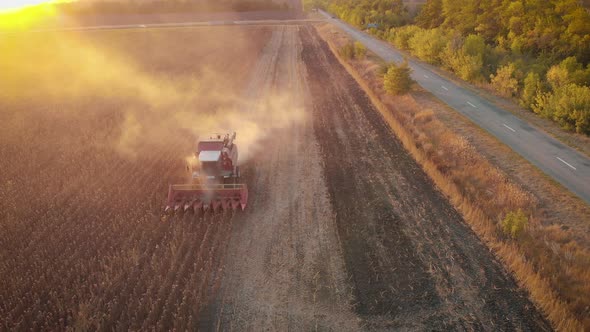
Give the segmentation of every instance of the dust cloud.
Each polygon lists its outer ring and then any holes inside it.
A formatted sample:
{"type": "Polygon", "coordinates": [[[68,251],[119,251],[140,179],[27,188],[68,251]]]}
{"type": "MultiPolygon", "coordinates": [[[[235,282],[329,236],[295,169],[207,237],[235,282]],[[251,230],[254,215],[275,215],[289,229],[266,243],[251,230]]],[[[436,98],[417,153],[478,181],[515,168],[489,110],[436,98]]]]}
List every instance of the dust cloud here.
{"type": "MultiPolygon", "coordinates": [[[[153,33],[153,37],[137,32],[106,32],[113,35],[118,44],[103,36],[98,41],[83,34],[69,33],[31,34],[18,36],[0,37],[0,117],[9,118],[24,109],[50,110],[57,116],[74,115],[80,117],[91,110],[112,118],[119,130],[108,142],[101,142],[126,157],[131,158],[158,145],[173,144],[174,140],[190,140],[193,148],[198,138],[214,133],[237,132],[241,163],[250,157],[257,143],[274,130],[284,128],[303,119],[303,110],[294,106],[288,91],[266,94],[254,100],[248,100],[243,92],[250,79],[248,69],[241,66],[224,67],[226,60],[218,59],[211,65],[199,62],[199,50],[210,48],[220,53],[213,58],[223,57],[219,39],[209,46],[205,41],[198,44],[187,44],[187,34],[180,34],[175,42],[169,40],[175,34],[153,33]],[[141,40],[137,45],[126,46],[126,41],[141,40]],[[160,47],[153,46],[159,42],[164,44],[160,47]],[[240,68],[238,72],[226,72],[240,68]]],[[[236,38],[234,33],[231,48],[241,48],[235,43],[245,43],[244,38],[236,38]]],[[[182,158],[193,151],[186,151],[182,158]]]]}

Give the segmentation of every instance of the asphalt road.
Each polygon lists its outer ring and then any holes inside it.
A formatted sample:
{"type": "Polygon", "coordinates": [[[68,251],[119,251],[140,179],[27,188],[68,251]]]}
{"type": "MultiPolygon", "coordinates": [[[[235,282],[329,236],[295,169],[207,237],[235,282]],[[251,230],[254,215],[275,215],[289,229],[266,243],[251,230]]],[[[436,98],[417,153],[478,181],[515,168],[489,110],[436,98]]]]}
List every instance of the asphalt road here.
{"type": "MultiPolygon", "coordinates": [[[[573,149],[550,136],[540,129],[515,116],[511,113],[493,104],[468,89],[462,87],[435,73],[430,65],[408,58],[409,65],[413,71],[412,76],[415,81],[438,98],[510,147],[545,173],[585,201],[590,204],[590,159],[573,149]]],[[[370,50],[387,62],[403,62],[403,55],[391,45],[358,30],[322,11],[321,13],[328,18],[330,22],[345,31],[353,38],[361,42],[370,50]]]]}

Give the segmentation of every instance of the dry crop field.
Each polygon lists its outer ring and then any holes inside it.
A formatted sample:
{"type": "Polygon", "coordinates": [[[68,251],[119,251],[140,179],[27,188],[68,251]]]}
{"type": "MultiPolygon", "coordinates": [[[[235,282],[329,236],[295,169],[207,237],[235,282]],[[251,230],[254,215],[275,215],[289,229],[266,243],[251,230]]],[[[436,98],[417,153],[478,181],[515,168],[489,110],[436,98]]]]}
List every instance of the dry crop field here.
{"type": "Polygon", "coordinates": [[[202,218],[179,217],[162,221],[161,214],[168,183],[182,181],[183,159],[190,153],[196,138],[194,129],[235,102],[230,96],[240,94],[249,69],[269,36],[266,28],[231,31],[225,29],[136,32],[107,32],[88,35],[62,34],[29,35],[26,39],[6,38],[0,44],[0,70],[3,74],[0,92],[0,330],[27,328],[58,330],[67,325],[85,330],[90,327],[108,330],[141,329],[152,326],[162,329],[195,327],[199,320],[198,312],[219,279],[217,273],[231,224],[231,215],[206,216],[202,218]],[[229,39],[241,61],[236,61],[222,50],[229,39]],[[200,118],[190,117],[200,113],[200,118]]]}
{"type": "Polygon", "coordinates": [[[4,76],[0,82],[0,277],[0,329],[33,329],[60,330],[70,327],[84,330],[209,329],[232,330],[365,330],[369,329],[458,330],[551,330],[548,324],[513,280],[406,151],[352,77],[342,67],[312,26],[304,25],[227,27],[31,35],[27,39],[5,38],[0,45],[0,71],[4,76]],[[198,136],[220,128],[237,130],[244,178],[250,189],[250,201],[246,212],[198,216],[191,214],[161,215],[168,183],[183,181],[184,158],[188,156],[198,136]]]}

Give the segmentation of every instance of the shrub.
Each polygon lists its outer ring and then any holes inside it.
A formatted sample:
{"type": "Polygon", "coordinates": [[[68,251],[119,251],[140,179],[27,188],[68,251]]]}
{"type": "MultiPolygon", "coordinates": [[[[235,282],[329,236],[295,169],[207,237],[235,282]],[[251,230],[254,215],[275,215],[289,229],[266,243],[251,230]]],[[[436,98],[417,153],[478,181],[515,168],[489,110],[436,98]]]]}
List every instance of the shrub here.
{"type": "Polygon", "coordinates": [[[509,98],[517,95],[518,89],[518,81],[515,77],[515,70],[516,68],[514,63],[510,63],[498,69],[496,75],[490,75],[491,83],[494,89],[501,95],[509,98]]]}
{"type": "Polygon", "coordinates": [[[446,56],[444,60],[446,66],[458,75],[461,79],[472,82],[479,81],[483,79],[481,72],[482,72],[483,62],[482,58],[480,57],[468,55],[462,50],[453,53],[448,47],[445,53],[446,56]]]}
{"type": "Polygon", "coordinates": [[[366,55],[367,51],[366,47],[364,45],[358,41],[357,40],[354,44],[354,54],[355,58],[359,59],[363,59],[366,55]]]}
{"type": "Polygon", "coordinates": [[[391,28],[389,35],[389,41],[399,48],[407,50],[409,49],[409,40],[418,32],[423,30],[417,26],[413,25],[408,26],[404,26],[399,28],[391,28]]]}
{"type": "Polygon", "coordinates": [[[590,134],[590,87],[573,84],[569,84],[560,87],[552,93],[540,93],[535,99],[535,103],[533,106],[533,111],[545,117],[552,119],[560,124],[564,128],[570,130],[574,130],[578,133],[585,134],[590,134]]]}
{"type": "Polygon", "coordinates": [[[563,66],[556,65],[551,67],[547,73],[546,77],[547,81],[551,87],[554,91],[558,89],[562,86],[568,84],[570,81],[568,69],[563,66]]]}
{"type": "Polygon", "coordinates": [[[355,59],[362,59],[366,56],[367,50],[363,44],[357,41],[358,42],[351,43],[353,42],[350,42],[346,44],[339,49],[339,52],[341,56],[348,60],[355,59]]]}
{"type": "Polygon", "coordinates": [[[443,52],[448,42],[448,39],[441,29],[431,29],[429,30],[421,30],[415,33],[408,41],[409,48],[411,49],[412,53],[421,59],[429,63],[436,64],[441,64],[441,59],[440,57],[443,52]]]}
{"type": "Polygon", "coordinates": [[[504,234],[509,236],[514,239],[518,238],[521,235],[528,223],[528,218],[520,208],[515,212],[513,211],[508,213],[503,220],[501,226],[502,226],[502,230],[504,234]]]}
{"type": "Polygon", "coordinates": [[[407,60],[405,60],[401,65],[391,64],[388,69],[384,77],[384,87],[387,92],[394,95],[399,95],[404,94],[409,92],[413,83],[411,76],[411,70],[408,65],[407,60]]]}
{"type": "Polygon", "coordinates": [[[349,59],[353,59],[355,55],[355,51],[354,46],[352,43],[348,43],[344,45],[343,45],[339,50],[340,55],[346,59],[351,60],[349,59]]]}
{"type": "Polygon", "coordinates": [[[590,84],[590,66],[585,69],[581,63],[577,62],[576,57],[568,57],[558,64],[551,67],[548,71],[546,77],[547,81],[554,90],[556,90],[565,85],[572,83],[583,86],[590,84]]]}

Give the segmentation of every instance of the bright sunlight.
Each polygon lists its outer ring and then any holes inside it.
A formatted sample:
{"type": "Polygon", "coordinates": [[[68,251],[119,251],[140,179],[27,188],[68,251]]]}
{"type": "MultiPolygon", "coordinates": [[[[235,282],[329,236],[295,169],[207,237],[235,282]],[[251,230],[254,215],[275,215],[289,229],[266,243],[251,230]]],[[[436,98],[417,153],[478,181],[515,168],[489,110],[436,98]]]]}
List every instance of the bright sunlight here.
{"type": "Polygon", "coordinates": [[[9,1],[4,1],[0,2],[0,12],[13,11],[19,10],[28,7],[41,4],[44,3],[48,3],[55,2],[52,0],[7,0],[9,1]]]}
{"type": "Polygon", "coordinates": [[[55,11],[52,4],[57,2],[61,2],[63,0],[0,0],[0,31],[8,31],[30,29],[54,17],[55,11]]]}

